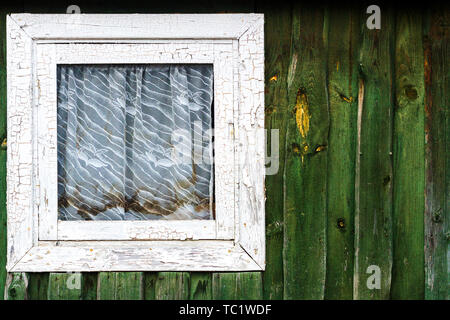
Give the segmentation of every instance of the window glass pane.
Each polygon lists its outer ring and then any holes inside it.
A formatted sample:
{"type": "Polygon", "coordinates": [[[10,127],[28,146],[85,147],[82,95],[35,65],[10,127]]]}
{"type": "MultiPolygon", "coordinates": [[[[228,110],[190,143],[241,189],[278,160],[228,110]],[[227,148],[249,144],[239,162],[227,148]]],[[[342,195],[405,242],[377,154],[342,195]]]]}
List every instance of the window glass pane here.
{"type": "Polygon", "coordinates": [[[213,76],[212,65],[58,65],[58,203],[60,220],[95,220],[214,219],[212,147],[213,107],[213,76]]]}

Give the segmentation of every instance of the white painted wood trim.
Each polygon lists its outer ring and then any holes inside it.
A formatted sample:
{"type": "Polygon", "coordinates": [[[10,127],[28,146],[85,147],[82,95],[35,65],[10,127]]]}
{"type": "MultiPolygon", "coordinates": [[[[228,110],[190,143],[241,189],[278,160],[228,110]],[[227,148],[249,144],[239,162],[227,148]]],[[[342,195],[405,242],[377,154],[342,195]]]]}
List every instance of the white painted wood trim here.
{"type": "Polygon", "coordinates": [[[239,38],[239,54],[241,62],[239,66],[239,85],[240,89],[237,128],[237,142],[238,150],[236,154],[239,168],[238,178],[239,188],[237,201],[239,208],[239,218],[237,225],[239,236],[238,240],[243,248],[255,261],[261,268],[265,269],[265,189],[264,185],[265,173],[265,150],[264,127],[264,20],[262,16],[239,38]]]}
{"type": "Polygon", "coordinates": [[[56,246],[54,242],[44,243],[32,248],[9,272],[34,272],[105,271],[196,271],[257,271],[261,269],[239,245],[235,245],[232,241],[139,241],[130,243],[129,241],[95,242],[84,242],[60,241],[61,245],[56,246]]]}
{"type": "MultiPolygon", "coordinates": [[[[264,62],[263,15],[258,14],[180,15],[46,15],[16,14],[7,17],[7,53],[8,91],[7,211],[8,218],[7,235],[8,243],[7,266],[8,272],[81,271],[240,271],[265,270],[264,191],[264,62]],[[185,43],[207,45],[212,41],[219,46],[232,44],[232,60],[229,65],[232,76],[232,94],[226,100],[232,102],[233,113],[225,112],[224,117],[228,122],[223,131],[224,141],[232,141],[233,148],[227,150],[233,154],[230,179],[234,181],[229,215],[233,216],[234,223],[224,226],[234,230],[231,237],[233,241],[219,240],[149,241],[39,241],[38,209],[49,200],[42,192],[40,176],[48,172],[39,167],[38,156],[44,153],[42,147],[49,143],[33,124],[44,119],[38,112],[37,103],[42,94],[37,68],[35,64],[37,47],[42,44],[101,43],[106,44],[123,43],[138,44],[143,43],[176,44],[185,43]]],[[[47,129],[53,127],[52,121],[46,121],[47,129]]],[[[68,226],[53,224],[62,230],[68,226]]],[[[51,161],[44,164],[52,168],[51,161]]],[[[217,235],[222,231],[216,228],[217,235]]],[[[52,230],[48,234],[58,233],[52,230]]]]}
{"type": "MultiPolygon", "coordinates": [[[[37,105],[38,120],[36,124],[38,128],[38,163],[39,171],[37,183],[40,187],[41,199],[39,209],[39,240],[87,240],[87,229],[81,229],[73,222],[65,222],[63,229],[58,225],[58,206],[56,197],[51,195],[57,195],[57,113],[56,74],[57,64],[100,64],[143,63],[147,64],[158,63],[210,63],[214,65],[215,117],[215,179],[216,225],[213,230],[196,235],[198,228],[191,229],[190,238],[202,239],[232,239],[234,235],[234,205],[235,195],[233,191],[236,187],[234,179],[234,137],[229,127],[233,120],[233,96],[239,93],[234,91],[233,82],[239,79],[233,76],[233,49],[232,42],[228,42],[209,40],[208,42],[140,43],[99,44],[95,43],[37,43],[36,48],[36,78],[34,86],[38,88],[37,105]],[[70,223],[74,223],[74,229],[70,228],[70,223]],[[212,236],[205,238],[205,234],[212,236]],[[61,235],[59,231],[65,231],[61,235]]],[[[90,240],[99,240],[128,239],[121,228],[115,230],[111,227],[102,229],[101,235],[93,236],[90,240]],[[105,235],[108,230],[110,236],[105,235]]],[[[174,237],[186,233],[185,228],[181,230],[171,229],[174,237]]],[[[162,234],[169,229],[165,228],[162,234]]]]}
{"type": "Polygon", "coordinates": [[[76,39],[109,39],[113,40],[122,39],[238,39],[246,30],[263,16],[262,14],[28,14],[11,14],[12,19],[33,39],[65,39],[69,40],[76,39]]]}
{"type": "Polygon", "coordinates": [[[166,220],[156,220],[152,221],[59,221],[57,226],[58,232],[58,240],[154,240],[191,240],[228,239],[226,238],[217,238],[216,233],[216,222],[213,220],[174,220],[170,221],[166,220]]]}
{"type": "Polygon", "coordinates": [[[33,101],[32,76],[33,72],[32,59],[32,40],[8,15],[7,20],[7,123],[8,130],[7,135],[8,142],[7,153],[7,268],[11,269],[31,248],[37,239],[35,234],[36,228],[33,211],[35,197],[33,187],[33,138],[32,129],[33,101]]]}

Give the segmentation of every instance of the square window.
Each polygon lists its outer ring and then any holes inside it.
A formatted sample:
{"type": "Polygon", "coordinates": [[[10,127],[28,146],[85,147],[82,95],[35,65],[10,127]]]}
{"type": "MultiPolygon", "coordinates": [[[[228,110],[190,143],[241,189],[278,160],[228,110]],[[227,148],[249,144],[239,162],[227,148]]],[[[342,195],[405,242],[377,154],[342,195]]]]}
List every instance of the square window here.
{"type": "Polygon", "coordinates": [[[193,65],[57,65],[58,167],[58,216],[60,220],[178,220],[213,219],[213,167],[212,163],[213,93],[213,65],[193,65]]]}
{"type": "Polygon", "coordinates": [[[261,14],[222,14],[116,15],[14,14],[7,17],[8,157],[7,181],[8,249],[7,271],[12,272],[150,271],[238,271],[265,270],[264,203],[264,22],[261,14]]]}

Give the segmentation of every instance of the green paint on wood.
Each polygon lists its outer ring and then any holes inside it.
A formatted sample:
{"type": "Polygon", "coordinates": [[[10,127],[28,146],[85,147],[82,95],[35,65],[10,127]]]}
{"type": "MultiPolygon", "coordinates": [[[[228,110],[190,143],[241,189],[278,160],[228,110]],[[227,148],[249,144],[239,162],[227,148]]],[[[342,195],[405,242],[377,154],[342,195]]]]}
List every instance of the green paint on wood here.
{"type": "Polygon", "coordinates": [[[82,296],[81,283],[81,273],[50,273],[49,278],[48,291],[47,296],[49,300],[80,300],[82,296]]]}
{"type": "Polygon", "coordinates": [[[155,287],[155,299],[160,300],[177,300],[188,299],[190,292],[189,288],[190,282],[190,273],[186,272],[159,272],[156,280],[155,287]]]}
{"type": "Polygon", "coordinates": [[[7,289],[4,296],[5,300],[24,300],[28,299],[27,293],[28,283],[28,275],[25,273],[9,273],[6,280],[6,285],[7,289]]]}
{"type": "Polygon", "coordinates": [[[266,201],[265,205],[266,217],[266,269],[264,273],[264,299],[283,299],[283,269],[284,199],[283,181],[284,177],[284,162],[285,152],[284,148],[286,136],[286,116],[289,112],[288,93],[288,73],[290,61],[289,56],[290,52],[292,23],[291,18],[291,6],[285,3],[279,4],[271,3],[269,7],[266,3],[262,9],[265,13],[265,81],[266,85],[265,104],[265,127],[267,131],[267,148],[271,153],[272,161],[269,165],[265,181],[266,191],[266,201]],[[273,129],[278,130],[278,141],[272,141],[276,136],[270,135],[273,129]],[[274,155],[278,150],[279,158],[275,160],[274,155]],[[275,172],[276,166],[273,162],[278,162],[278,170],[275,172]],[[276,148],[271,148],[272,144],[276,148]]]}
{"type": "Polygon", "coordinates": [[[327,204],[327,267],[325,299],[352,299],[353,295],[354,227],[354,191],[357,117],[358,73],[355,53],[357,52],[359,24],[359,11],[354,9],[343,10],[333,8],[330,12],[328,58],[328,86],[330,110],[330,123],[328,147],[327,204]]]}
{"type": "Polygon", "coordinates": [[[156,281],[158,273],[156,272],[146,272],[144,273],[143,294],[143,299],[148,300],[154,300],[155,298],[155,289],[156,281]]]}
{"type": "Polygon", "coordinates": [[[261,272],[246,272],[238,274],[239,282],[239,295],[238,299],[243,300],[259,300],[263,298],[263,287],[262,276],[261,272]]]}
{"type": "Polygon", "coordinates": [[[213,291],[213,300],[235,300],[239,299],[238,294],[238,285],[237,281],[238,273],[213,273],[212,277],[213,291]]]}
{"type": "Polygon", "coordinates": [[[262,276],[260,272],[244,272],[242,273],[214,273],[212,277],[213,291],[213,299],[218,300],[239,300],[246,299],[250,300],[255,299],[262,299],[262,276]]]}
{"type": "Polygon", "coordinates": [[[323,299],[324,295],[326,266],[326,209],[327,155],[329,123],[326,76],[327,20],[326,10],[318,6],[313,8],[294,6],[293,11],[292,44],[288,80],[289,108],[285,148],[284,187],[285,191],[284,220],[284,299],[323,299]]]}
{"type": "Polygon", "coordinates": [[[394,174],[393,185],[393,201],[394,205],[393,218],[393,264],[391,298],[396,299],[424,299],[424,152],[424,67],[422,37],[422,21],[420,13],[403,11],[397,15],[396,24],[395,69],[395,94],[396,100],[394,116],[393,170],[394,174]]]}
{"type": "Polygon", "coordinates": [[[190,275],[190,291],[189,300],[210,300],[212,297],[212,277],[211,273],[203,272],[192,272],[190,275]]]}
{"type": "Polygon", "coordinates": [[[390,295],[392,260],[392,152],[393,92],[392,75],[394,27],[393,11],[386,7],[381,16],[382,30],[369,30],[366,26],[366,14],[361,21],[361,45],[359,62],[361,80],[359,85],[360,91],[358,98],[359,135],[357,144],[355,188],[355,263],[354,299],[388,299],[390,295]],[[381,269],[380,289],[372,288],[367,286],[367,279],[372,284],[374,274],[367,274],[368,267],[374,265],[381,269]]]}
{"type": "Polygon", "coordinates": [[[29,280],[28,289],[28,299],[33,300],[46,300],[47,298],[49,279],[49,274],[47,273],[28,273],[29,280]]]}
{"type": "Polygon", "coordinates": [[[450,79],[449,69],[450,45],[450,29],[445,26],[450,20],[450,9],[448,4],[428,10],[424,27],[425,41],[424,45],[425,65],[425,120],[426,150],[425,159],[426,163],[425,222],[425,299],[450,299],[449,282],[450,273],[448,260],[449,222],[449,178],[450,158],[448,154],[449,135],[450,133],[448,119],[450,79]]]}
{"type": "Polygon", "coordinates": [[[82,273],[82,300],[96,300],[97,298],[98,273],[94,272],[84,272],[86,273],[82,273]]]}
{"type": "Polygon", "coordinates": [[[142,294],[143,288],[142,284],[143,274],[142,272],[100,272],[98,276],[97,298],[100,300],[138,300],[142,299],[142,294]]]}

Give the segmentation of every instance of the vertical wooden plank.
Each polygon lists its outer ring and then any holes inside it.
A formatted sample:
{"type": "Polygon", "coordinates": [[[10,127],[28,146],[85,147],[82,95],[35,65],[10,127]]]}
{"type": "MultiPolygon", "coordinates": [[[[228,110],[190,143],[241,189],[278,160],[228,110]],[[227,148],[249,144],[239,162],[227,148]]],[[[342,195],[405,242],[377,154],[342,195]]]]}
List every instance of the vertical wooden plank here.
{"type": "Polygon", "coordinates": [[[393,169],[393,262],[391,293],[391,299],[424,299],[424,293],[424,151],[424,70],[422,38],[422,21],[420,12],[403,9],[396,16],[395,74],[395,93],[396,101],[394,114],[393,169]]]}
{"type": "Polygon", "coordinates": [[[448,195],[450,194],[449,185],[449,159],[448,155],[449,123],[448,104],[450,100],[448,93],[450,86],[449,66],[450,48],[450,30],[447,25],[450,20],[450,9],[448,5],[438,5],[427,12],[424,27],[424,34],[425,38],[424,45],[425,91],[425,126],[426,146],[425,161],[426,169],[425,173],[426,179],[425,206],[425,299],[450,299],[448,285],[450,272],[448,271],[449,209],[448,195]]]}
{"type": "Polygon", "coordinates": [[[265,128],[267,132],[266,149],[270,152],[271,162],[267,164],[265,185],[266,189],[266,269],[263,275],[264,283],[264,299],[283,299],[283,241],[284,219],[283,215],[284,205],[284,196],[283,183],[286,130],[286,116],[290,111],[288,100],[287,83],[290,55],[291,33],[292,24],[291,17],[291,5],[287,3],[277,3],[269,2],[263,4],[261,9],[265,14],[265,81],[266,85],[265,104],[265,128]],[[270,133],[272,129],[278,129],[278,141],[273,141],[277,136],[270,133]],[[278,152],[278,158],[274,157],[278,152]]]}
{"type": "Polygon", "coordinates": [[[186,272],[159,272],[156,280],[155,287],[155,299],[160,300],[183,300],[189,298],[190,291],[189,287],[190,281],[190,273],[186,272]]]}
{"type": "Polygon", "coordinates": [[[212,277],[211,273],[205,272],[190,272],[190,289],[189,300],[208,300],[212,299],[212,277]]]}
{"type": "Polygon", "coordinates": [[[213,291],[213,300],[238,300],[238,292],[237,277],[238,273],[213,273],[212,277],[213,291]]]}
{"type": "Polygon", "coordinates": [[[29,273],[28,276],[29,276],[28,295],[28,299],[33,300],[46,300],[47,298],[49,278],[49,274],[47,273],[29,273]]]}
{"type": "Polygon", "coordinates": [[[158,273],[156,272],[145,272],[143,282],[144,280],[143,287],[143,299],[146,300],[154,300],[155,298],[155,289],[156,281],[158,273]]]}
{"type": "Polygon", "coordinates": [[[100,272],[98,276],[97,297],[100,300],[138,300],[142,299],[142,294],[143,288],[142,284],[143,274],[142,272],[100,272]]]}
{"type": "Polygon", "coordinates": [[[214,273],[212,277],[213,287],[213,300],[243,300],[262,299],[263,295],[262,280],[261,272],[243,272],[241,273],[214,273]]]}
{"type": "Polygon", "coordinates": [[[263,291],[262,272],[246,272],[238,274],[240,285],[239,300],[258,300],[263,298],[263,291]]]}
{"type": "Polygon", "coordinates": [[[5,287],[6,289],[4,293],[4,300],[24,300],[28,299],[27,290],[29,281],[27,273],[10,273],[7,275],[5,287]]]}
{"type": "Polygon", "coordinates": [[[354,299],[389,299],[390,295],[392,260],[392,135],[393,109],[393,90],[392,77],[394,21],[392,9],[384,5],[381,17],[381,23],[382,29],[369,30],[366,25],[367,14],[363,11],[361,22],[361,45],[359,62],[360,74],[358,101],[358,122],[357,127],[358,135],[357,142],[355,184],[355,250],[354,299]],[[368,279],[371,284],[377,285],[377,270],[381,270],[380,288],[368,286],[368,279]]]}
{"type": "Polygon", "coordinates": [[[94,272],[84,272],[86,273],[82,273],[81,285],[82,293],[82,300],[96,300],[97,298],[98,273],[94,272]]]}
{"type": "Polygon", "coordinates": [[[356,141],[358,78],[356,59],[359,25],[359,8],[331,7],[330,14],[328,56],[328,86],[330,109],[330,125],[328,147],[327,218],[327,267],[325,299],[352,299],[353,295],[354,228],[354,192],[356,141]]]}
{"type": "Polygon", "coordinates": [[[326,212],[327,154],[329,122],[326,77],[328,19],[327,10],[319,5],[308,7],[295,4],[293,10],[292,45],[287,82],[288,82],[290,112],[288,117],[285,150],[284,187],[285,191],[284,226],[284,299],[324,299],[326,264],[326,212]]]}
{"type": "Polygon", "coordinates": [[[50,273],[49,276],[48,292],[47,294],[48,300],[81,300],[81,293],[82,295],[81,286],[81,273],[50,273]]]}

